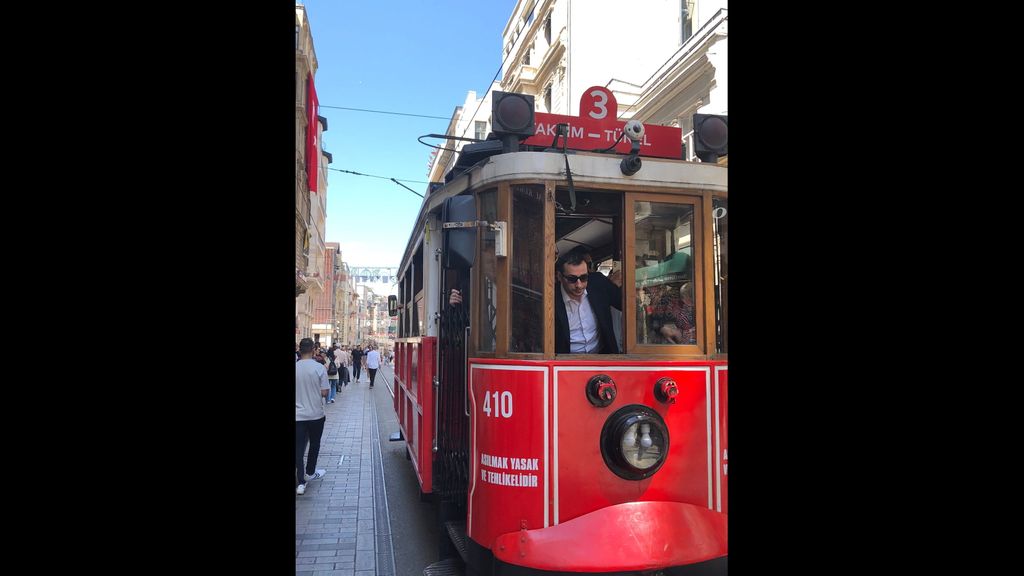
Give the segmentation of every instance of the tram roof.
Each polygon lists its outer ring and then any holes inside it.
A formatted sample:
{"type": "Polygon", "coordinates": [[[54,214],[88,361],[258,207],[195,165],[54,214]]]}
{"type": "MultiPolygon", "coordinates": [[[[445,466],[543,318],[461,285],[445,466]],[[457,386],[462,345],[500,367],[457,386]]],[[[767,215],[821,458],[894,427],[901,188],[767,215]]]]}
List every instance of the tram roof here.
{"type": "MultiPolygon", "coordinates": [[[[568,156],[574,184],[578,188],[596,184],[610,184],[623,187],[727,191],[727,167],[714,164],[648,157],[642,157],[642,170],[631,176],[624,176],[620,168],[623,156],[591,153],[576,153],[568,156]]],[[[565,157],[562,153],[544,152],[516,152],[491,156],[430,194],[424,199],[406,247],[399,273],[403,272],[416,245],[426,214],[438,210],[445,200],[471,189],[478,189],[507,181],[538,180],[555,180],[566,184],[565,157]]]]}

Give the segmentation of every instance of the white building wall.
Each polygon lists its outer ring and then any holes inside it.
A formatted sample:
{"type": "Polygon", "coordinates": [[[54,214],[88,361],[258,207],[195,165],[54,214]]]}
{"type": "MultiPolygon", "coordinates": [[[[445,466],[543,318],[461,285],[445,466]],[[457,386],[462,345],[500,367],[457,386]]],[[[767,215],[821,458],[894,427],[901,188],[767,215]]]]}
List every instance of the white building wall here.
{"type": "MultiPolygon", "coordinates": [[[[636,118],[646,123],[679,126],[688,141],[693,112],[727,114],[727,0],[519,0],[503,31],[502,53],[504,64],[500,82],[494,84],[482,98],[471,90],[462,106],[454,111],[447,134],[473,137],[475,120],[487,121],[490,130],[491,92],[496,89],[534,95],[536,111],[577,116],[582,92],[592,86],[606,86],[616,94],[619,120],[636,118]],[[689,36],[684,40],[684,3],[688,4],[691,21],[689,36]],[[545,102],[545,88],[551,87],[550,105],[545,102]],[[550,18],[550,40],[545,32],[545,23],[550,18]],[[529,65],[523,62],[529,53],[529,65]]],[[[457,155],[440,151],[430,165],[430,181],[440,181],[457,159],[457,155]]],[[[466,142],[448,141],[443,146],[460,150],[466,142]]],[[[687,148],[692,160],[692,142],[687,148]]]]}
{"type": "Polygon", "coordinates": [[[680,0],[593,0],[581,1],[561,0],[565,5],[569,24],[567,45],[569,57],[568,68],[568,115],[575,116],[579,114],[579,99],[585,89],[596,85],[603,86],[613,77],[641,85],[679,46],[682,34],[680,0]]]}
{"type": "Polygon", "coordinates": [[[503,57],[509,53],[502,76],[504,89],[537,95],[538,110],[560,114],[577,115],[579,99],[585,89],[595,85],[604,86],[613,76],[637,83],[643,83],[680,44],[682,35],[681,20],[681,0],[549,0],[544,1],[520,0],[505,28],[503,38],[503,57]],[[550,84],[552,88],[552,103],[550,111],[543,104],[544,90],[550,84]],[[551,41],[545,38],[544,23],[549,14],[551,18],[551,41]],[[525,54],[530,52],[530,66],[520,72],[525,54]],[[532,9],[532,23],[527,24],[532,9]]]}
{"type": "Polygon", "coordinates": [[[728,114],[727,0],[519,0],[503,32],[502,54],[506,59],[501,81],[502,90],[534,94],[537,111],[575,116],[579,114],[579,102],[584,90],[592,86],[605,86],[612,90],[619,105],[618,118],[624,120],[635,118],[646,123],[677,126],[683,129],[685,141],[689,139],[693,112],[728,114]],[[688,36],[684,38],[684,5],[691,16],[688,36]],[[550,42],[545,36],[545,20],[551,15],[550,42]],[[551,86],[550,107],[545,101],[545,90],[551,86]],[[523,63],[525,54],[529,54],[529,65],[523,63]]]}

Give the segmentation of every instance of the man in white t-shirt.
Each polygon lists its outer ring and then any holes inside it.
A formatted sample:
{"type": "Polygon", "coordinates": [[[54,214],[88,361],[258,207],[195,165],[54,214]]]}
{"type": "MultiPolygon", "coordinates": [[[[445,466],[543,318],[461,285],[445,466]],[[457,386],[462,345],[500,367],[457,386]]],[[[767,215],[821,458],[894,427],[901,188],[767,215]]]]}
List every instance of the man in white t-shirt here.
{"type": "Polygon", "coordinates": [[[321,479],[327,471],[316,467],[326,417],[323,399],[327,397],[329,390],[329,385],[325,367],[312,358],[314,343],[311,338],[303,338],[299,345],[300,359],[296,363],[296,494],[300,495],[304,494],[307,481],[321,479]],[[303,458],[307,441],[309,445],[309,452],[305,464],[303,458]]]}
{"type": "Polygon", "coordinates": [[[366,356],[366,365],[369,373],[370,383],[370,388],[373,388],[376,373],[380,366],[380,354],[376,347],[377,346],[372,346],[366,356]]]}

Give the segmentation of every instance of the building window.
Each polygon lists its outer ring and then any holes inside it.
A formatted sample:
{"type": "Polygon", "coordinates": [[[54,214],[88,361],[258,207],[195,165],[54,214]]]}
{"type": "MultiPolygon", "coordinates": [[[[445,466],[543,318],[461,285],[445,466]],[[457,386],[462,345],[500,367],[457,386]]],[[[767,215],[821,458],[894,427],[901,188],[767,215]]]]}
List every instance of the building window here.
{"type": "Polygon", "coordinates": [[[551,14],[549,13],[546,18],[544,24],[544,36],[549,46],[551,43],[551,14]]]}
{"type": "Polygon", "coordinates": [[[531,62],[530,56],[532,51],[528,49],[525,53],[522,60],[522,65],[525,66],[529,66],[531,62]]]}
{"type": "Polygon", "coordinates": [[[693,34],[693,25],[695,6],[695,2],[692,0],[684,0],[681,3],[681,18],[682,28],[681,43],[685,43],[693,34]]]}
{"type": "Polygon", "coordinates": [[[486,139],[487,133],[487,121],[475,121],[475,138],[481,140],[486,139]]]}
{"type": "Polygon", "coordinates": [[[545,110],[549,113],[551,113],[551,108],[552,104],[551,100],[553,95],[551,94],[552,90],[551,84],[548,84],[544,91],[544,100],[545,110]]]}

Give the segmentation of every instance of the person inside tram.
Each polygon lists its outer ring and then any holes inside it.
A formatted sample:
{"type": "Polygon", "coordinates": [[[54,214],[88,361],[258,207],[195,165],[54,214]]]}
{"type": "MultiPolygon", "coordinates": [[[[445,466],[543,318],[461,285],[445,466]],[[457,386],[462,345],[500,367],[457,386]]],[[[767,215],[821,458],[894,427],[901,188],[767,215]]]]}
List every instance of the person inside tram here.
{"type": "MultiPolygon", "coordinates": [[[[556,261],[556,276],[558,280],[555,301],[555,335],[556,353],[620,353],[620,348],[612,318],[612,308],[622,313],[621,271],[617,270],[607,277],[595,270],[591,272],[592,256],[586,246],[577,246],[556,261]]],[[[448,303],[452,306],[462,303],[463,298],[460,290],[452,288],[449,293],[448,303]]]]}
{"type": "Polygon", "coordinates": [[[461,292],[457,289],[453,288],[450,292],[449,299],[449,305],[453,306],[457,304],[462,304],[462,299],[461,292]]]}
{"type": "Polygon", "coordinates": [[[556,276],[558,281],[555,298],[555,353],[620,353],[613,326],[611,308],[622,309],[621,276],[617,278],[618,284],[596,271],[591,272],[588,262],[589,251],[584,246],[577,246],[556,260],[556,276]]]}
{"type": "Polygon", "coordinates": [[[651,320],[653,329],[664,340],[655,343],[672,344],[696,344],[696,326],[692,282],[684,281],[677,291],[670,285],[666,285],[652,310],[651,320]]]}

